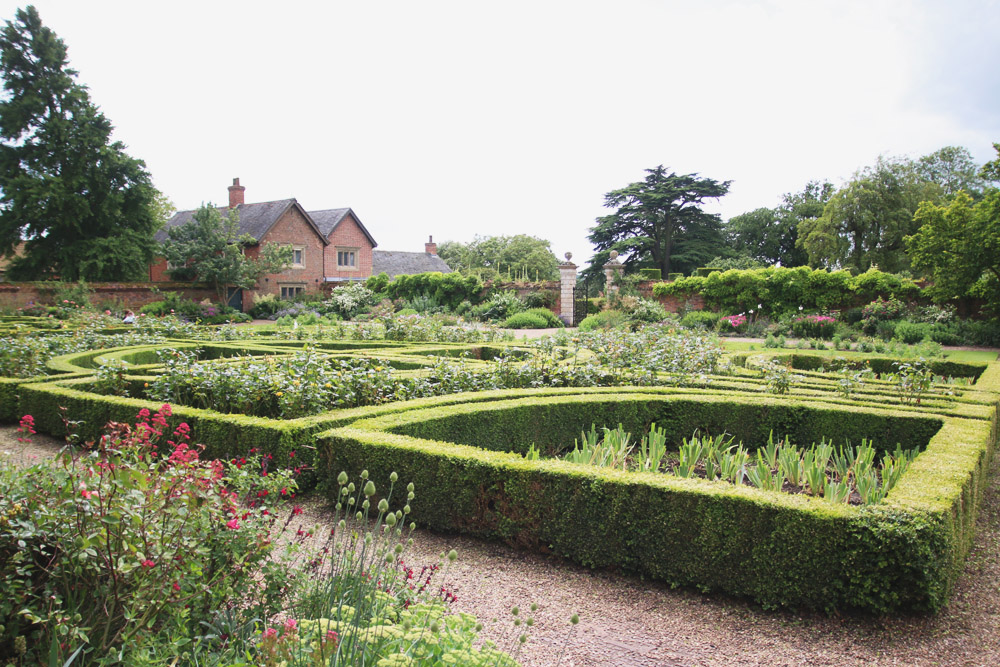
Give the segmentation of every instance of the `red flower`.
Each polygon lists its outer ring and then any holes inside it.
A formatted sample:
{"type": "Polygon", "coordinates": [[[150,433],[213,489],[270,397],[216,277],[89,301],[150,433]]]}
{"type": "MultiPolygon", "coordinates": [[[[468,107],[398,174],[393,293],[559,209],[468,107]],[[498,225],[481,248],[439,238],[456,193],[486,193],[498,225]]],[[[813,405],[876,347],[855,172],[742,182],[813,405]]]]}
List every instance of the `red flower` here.
{"type": "Polygon", "coordinates": [[[176,582],[175,581],[172,585],[172,586],[174,590],[179,592],[181,589],[180,585],[176,582]]]}
{"type": "Polygon", "coordinates": [[[238,520],[234,518],[226,523],[226,527],[232,530],[235,530],[239,528],[238,520]]]}
{"type": "Polygon", "coordinates": [[[300,506],[296,505],[295,507],[294,505],[292,512],[293,516],[295,516],[301,514],[303,510],[300,506]]]}
{"type": "Polygon", "coordinates": [[[155,567],[155,562],[149,559],[148,559],[141,561],[141,566],[148,569],[155,567]]]}

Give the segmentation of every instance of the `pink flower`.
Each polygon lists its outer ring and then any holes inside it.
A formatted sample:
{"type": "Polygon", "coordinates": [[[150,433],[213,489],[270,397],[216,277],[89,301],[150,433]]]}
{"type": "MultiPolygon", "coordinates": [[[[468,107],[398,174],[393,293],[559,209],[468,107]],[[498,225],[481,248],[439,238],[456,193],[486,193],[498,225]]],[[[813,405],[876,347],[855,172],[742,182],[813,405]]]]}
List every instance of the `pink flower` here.
{"type": "Polygon", "coordinates": [[[234,518],[226,523],[226,527],[232,530],[235,530],[239,528],[238,520],[234,518]]]}
{"type": "Polygon", "coordinates": [[[297,630],[297,621],[291,618],[286,620],[284,624],[284,628],[286,632],[293,632],[297,630]]]}
{"type": "Polygon", "coordinates": [[[267,628],[263,634],[263,638],[267,639],[268,638],[274,638],[277,634],[277,630],[274,628],[267,628]]]}

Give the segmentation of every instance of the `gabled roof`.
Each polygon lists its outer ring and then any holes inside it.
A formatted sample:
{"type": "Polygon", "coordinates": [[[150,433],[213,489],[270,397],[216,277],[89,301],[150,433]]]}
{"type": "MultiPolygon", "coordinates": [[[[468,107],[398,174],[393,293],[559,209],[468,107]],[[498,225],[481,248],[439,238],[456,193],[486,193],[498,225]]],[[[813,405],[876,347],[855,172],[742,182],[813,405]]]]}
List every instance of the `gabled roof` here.
{"type": "Polygon", "coordinates": [[[384,251],[376,250],[372,252],[373,262],[373,276],[385,272],[391,279],[397,275],[422,273],[436,271],[449,274],[452,270],[443,259],[436,255],[424,252],[384,251]]]}
{"type": "Polygon", "coordinates": [[[372,236],[361,222],[357,215],[349,208],[336,208],[309,212],[324,238],[328,239],[332,233],[347,216],[349,214],[351,215],[374,248],[378,245],[372,236]]]}
{"type": "MultiPolygon", "coordinates": [[[[307,223],[320,238],[325,245],[330,244],[326,236],[321,231],[314,219],[293,198],[275,201],[247,204],[242,204],[236,207],[239,221],[238,231],[240,235],[247,234],[260,241],[264,236],[288,210],[294,207],[301,213],[307,223]]],[[[166,223],[165,227],[156,233],[155,238],[162,242],[167,240],[167,230],[172,227],[178,227],[184,225],[192,220],[196,210],[189,210],[176,212],[166,223]]],[[[228,207],[218,207],[217,210],[225,217],[228,213],[228,207]]]]}

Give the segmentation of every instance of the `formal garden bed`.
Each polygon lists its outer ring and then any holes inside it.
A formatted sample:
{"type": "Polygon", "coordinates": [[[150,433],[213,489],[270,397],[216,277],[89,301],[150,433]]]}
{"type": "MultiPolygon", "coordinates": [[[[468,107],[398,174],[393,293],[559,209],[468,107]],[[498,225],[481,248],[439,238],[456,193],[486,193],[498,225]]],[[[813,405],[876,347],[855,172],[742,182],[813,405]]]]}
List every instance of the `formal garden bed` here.
{"type": "MultiPolygon", "coordinates": [[[[72,540],[59,549],[87,551],[71,565],[100,583],[105,574],[137,586],[164,586],[199,602],[179,616],[167,605],[122,609],[113,627],[83,616],[84,600],[57,593],[57,606],[28,601],[71,571],[47,566],[41,588],[7,571],[30,613],[8,609],[7,638],[31,637],[33,650],[67,660],[81,646],[92,661],[111,649],[155,652],[174,645],[227,665],[240,650],[304,663],[329,652],[347,663],[366,650],[380,659],[434,652],[412,628],[449,628],[455,639],[440,646],[453,657],[480,650],[474,621],[452,620],[448,599],[401,596],[395,585],[374,586],[364,599],[342,598],[348,563],[369,562],[352,575],[369,582],[373,558],[388,564],[383,583],[395,580],[406,543],[395,529],[410,524],[497,540],[598,568],[613,567],[674,585],[748,598],[768,607],[888,613],[940,610],[947,602],[970,547],[995,441],[1000,367],[993,363],[881,356],[852,350],[837,358],[763,348],[726,352],[716,338],[671,325],[564,335],[520,343],[489,335],[459,342],[446,325],[414,335],[391,333],[410,324],[341,324],[335,336],[318,324],[268,330],[193,327],[167,318],[122,332],[95,320],[64,329],[30,329],[32,320],[20,319],[5,343],[1,418],[28,430],[98,442],[91,455],[50,467],[53,483],[27,486],[10,470],[3,505],[6,535],[49,554],[59,512],[39,513],[42,507],[60,507],[102,532],[119,520],[89,499],[143,494],[149,516],[166,510],[171,489],[189,483],[201,527],[186,539],[210,545],[199,568],[269,561],[288,524],[273,519],[285,495],[316,488],[344,513],[341,529],[363,541],[324,546],[343,560],[314,555],[327,567],[302,576],[328,582],[328,589],[278,585],[241,574],[211,595],[153,575],[164,554],[152,559],[120,531],[115,560],[98,547],[72,540]],[[224,622],[242,624],[241,645],[204,630],[224,622]],[[334,599],[366,614],[331,616],[316,599],[334,599]],[[160,481],[152,487],[121,485],[117,469],[160,481]],[[231,522],[252,528],[264,542],[234,542],[231,522]],[[596,431],[620,432],[612,453],[601,454],[596,431]],[[140,646],[128,643],[140,620],[156,639],[140,646]],[[234,605],[223,591],[259,602],[234,605]],[[23,348],[33,354],[31,364],[16,363],[23,348]],[[99,490],[78,483],[97,474],[99,490]],[[409,482],[415,486],[416,502],[407,502],[409,482]],[[149,449],[149,432],[162,439],[149,449]]],[[[150,541],[150,528],[140,520],[142,540],[150,541]]],[[[507,660],[487,650],[483,662],[507,660]]]]}

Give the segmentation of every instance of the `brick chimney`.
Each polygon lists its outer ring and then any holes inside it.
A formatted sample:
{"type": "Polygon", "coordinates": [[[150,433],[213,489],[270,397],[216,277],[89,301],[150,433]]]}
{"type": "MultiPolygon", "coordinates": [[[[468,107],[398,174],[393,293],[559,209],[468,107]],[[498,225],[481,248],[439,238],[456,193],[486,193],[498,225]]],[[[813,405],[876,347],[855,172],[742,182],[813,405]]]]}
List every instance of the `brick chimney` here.
{"type": "Polygon", "coordinates": [[[244,198],[245,187],[240,185],[239,178],[233,178],[233,185],[228,187],[229,195],[229,208],[231,209],[236,207],[245,203],[244,198]]]}
{"type": "Polygon", "coordinates": [[[433,255],[437,255],[437,244],[433,242],[433,237],[429,235],[429,241],[425,245],[425,253],[433,255]]]}

